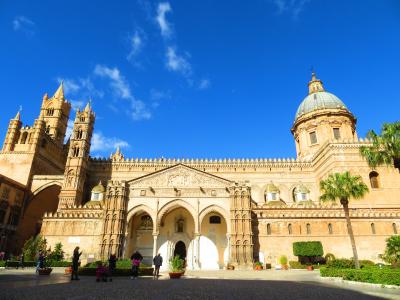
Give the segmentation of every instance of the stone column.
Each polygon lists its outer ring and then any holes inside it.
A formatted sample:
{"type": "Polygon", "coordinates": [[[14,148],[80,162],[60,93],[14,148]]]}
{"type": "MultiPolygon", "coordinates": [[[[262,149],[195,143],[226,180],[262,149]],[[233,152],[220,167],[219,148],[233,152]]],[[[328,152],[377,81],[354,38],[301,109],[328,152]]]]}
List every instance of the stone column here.
{"type": "Polygon", "coordinates": [[[231,238],[230,234],[226,234],[227,240],[227,246],[228,252],[227,265],[230,263],[231,263],[231,238]]]}
{"type": "Polygon", "coordinates": [[[157,245],[158,233],[153,233],[153,259],[157,254],[157,245]]]}
{"type": "Polygon", "coordinates": [[[196,269],[200,269],[200,236],[201,236],[200,233],[195,233],[195,252],[195,261],[194,268],[196,269]]]}

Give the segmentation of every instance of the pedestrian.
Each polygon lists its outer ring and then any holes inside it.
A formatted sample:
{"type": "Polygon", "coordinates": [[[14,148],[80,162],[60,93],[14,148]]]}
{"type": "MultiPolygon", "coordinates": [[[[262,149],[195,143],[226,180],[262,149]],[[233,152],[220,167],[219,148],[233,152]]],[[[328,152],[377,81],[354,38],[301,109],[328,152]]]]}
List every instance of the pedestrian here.
{"type": "Polygon", "coordinates": [[[109,273],[110,281],[112,281],[112,276],[114,272],[114,271],[116,268],[116,260],[117,262],[116,254],[111,254],[109,258],[109,273]]]}
{"type": "Polygon", "coordinates": [[[137,279],[139,271],[140,262],[141,262],[143,258],[141,254],[137,251],[134,252],[131,257],[132,267],[132,274],[131,279],[137,279]]]}
{"type": "Polygon", "coordinates": [[[19,258],[19,263],[17,267],[17,270],[20,266],[20,268],[24,269],[24,255],[22,252],[19,258]]]}
{"type": "Polygon", "coordinates": [[[100,260],[97,264],[96,273],[96,282],[101,282],[99,281],[107,282],[107,278],[109,271],[109,270],[100,260]]]}
{"type": "Polygon", "coordinates": [[[36,269],[36,273],[40,272],[39,271],[39,269],[43,269],[44,268],[45,258],[44,254],[43,252],[39,252],[38,260],[36,269]]]}
{"type": "Polygon", "coordinates": [[[153,279],[158,279],[159,274],[159,270],[162,265],[163,259],[159,252],[153,259],[154,268],[153,279]]]}
{"type": "Polygon", "coordinates": [[[74,250],[73,254],[72,265],[71,281],[74,280],[79,280],[78,275],[79,259],[82,253],[83,252],[79,252],[79,247],[77,246],[74,250]]]}

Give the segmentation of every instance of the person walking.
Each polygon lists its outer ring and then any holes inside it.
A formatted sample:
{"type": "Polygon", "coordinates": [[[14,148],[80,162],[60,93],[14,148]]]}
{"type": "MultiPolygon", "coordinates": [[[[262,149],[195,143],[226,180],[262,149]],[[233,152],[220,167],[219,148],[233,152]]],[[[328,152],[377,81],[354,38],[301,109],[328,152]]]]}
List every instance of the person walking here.
{"type": "Polygon", "coordinates": [[[153,259],[154,268],[153,279],[158,279],[159,275],[159,270],[162,265],[163,259],[159,252],[153,259]]]}
{"type": "Polygon", "coordinates": [[[73,254],[72,265],[71,281],[74,280],[79,280],[78,275],[79,259],[82,253],[83,252],[79,252],[79,247],[77,246],[74,250],[73,254]]]}
{"type": "Polygon", "coordinates": [[[44,267],[44,265],[45,257],[43,252],[39,252],[38,260],[36,269],[36,273],[40,272],[39,271],[39,269],[43,269],[44,267]]]}
{"type": "Polygon", "coordinates": [[[111,282],[112,280],[112,273],[113,275],[115,268],[116,270],[116,260],[117,262],[116,254],[111,254],[109,258],[109,277],[111,282]]]}
{"type": "Polygon", "coordinates": [[[19,258],[19,263],[17,267],[17,270],[20,266],[20,268],[24,269],[24,255],[22,252],[19,258]]]}
{"type": "Polygon", "coordinates": [[[132,274],[131,279],[137,279],[139,271],[140,262],[142,261],[143,257],[138,251],[135,251],[135,253],[133,253],[131,257],[132,265],[132,274]]]}

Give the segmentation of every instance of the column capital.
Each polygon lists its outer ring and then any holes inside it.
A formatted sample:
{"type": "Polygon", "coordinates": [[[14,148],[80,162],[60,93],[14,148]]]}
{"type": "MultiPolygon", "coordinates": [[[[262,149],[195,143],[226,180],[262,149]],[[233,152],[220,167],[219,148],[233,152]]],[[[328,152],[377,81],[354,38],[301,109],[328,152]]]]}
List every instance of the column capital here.
{"type": "Polygon", "coordinates": [[[152,233],[153,237],[153,238],[157,238],[159,236],[159,232],[154,232],[152,233]]]}

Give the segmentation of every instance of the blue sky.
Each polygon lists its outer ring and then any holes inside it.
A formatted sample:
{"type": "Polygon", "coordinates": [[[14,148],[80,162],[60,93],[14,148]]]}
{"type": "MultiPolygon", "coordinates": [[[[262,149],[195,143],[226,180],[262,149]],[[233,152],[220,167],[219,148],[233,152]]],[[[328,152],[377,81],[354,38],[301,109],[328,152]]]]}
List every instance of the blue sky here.
{"type": "Polygon", "coordinates": [[[23,124],[31,124],[38,115],[42,97],[45,92],[53,94],[60,80],[64,80],[67,99],[71,100],[74,107],[83,106],[90,96],[97,115],[92,155],[108,156],[118,144],[126,157],[228,158],[295,157],[295,147],[290,130],[297,107],[306,95],[312,65],[327,89],[341,98],[358,119],[357,132],[362,138],[370,128],[378,131],[383,122],[392,122],[399,119],[400,54],[400,3],[396,1],[318,1],[314,0],[192,1],[34,1],[4,1],[0,2],[0,99],[3,108],[0,117],[0,132],[3,139],[9,121],[21,105],[23,124]]]}

